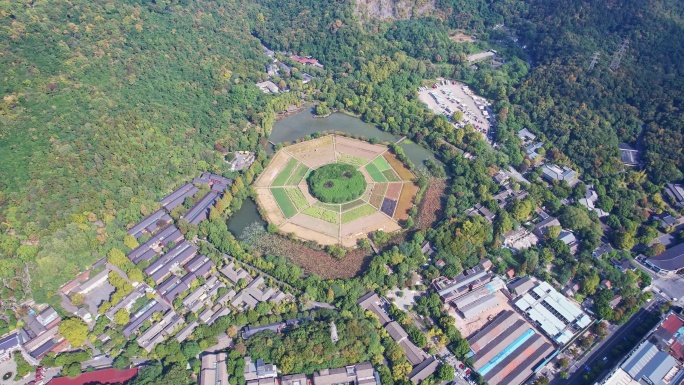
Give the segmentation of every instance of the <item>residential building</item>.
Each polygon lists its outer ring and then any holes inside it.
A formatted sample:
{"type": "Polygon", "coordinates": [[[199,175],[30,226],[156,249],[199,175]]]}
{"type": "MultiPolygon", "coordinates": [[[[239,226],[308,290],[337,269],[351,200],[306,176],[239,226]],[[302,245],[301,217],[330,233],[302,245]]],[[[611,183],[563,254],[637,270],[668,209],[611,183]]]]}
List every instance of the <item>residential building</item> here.
{"type": "Polygon", "coordinates": [[[523,128],[522,130],[518,131],[517,136],[519,137],[523,144],[526,144],[535,140],[536,140],[536,135],[530,132],[527,128],[523,128]]]}
{"type": "Polygon", "coordinates": [[[267,93],[277,93],[280,91],[279,90],[278,86],[274,83],[272,81],[268,80],[263,82],[256,83],[256,85],[262,92],[267,93]]]}
{"type": "Polygon", "coordinates": [[[78,286],[73,291],[84,296],[107,281],[109,273],[109,269],[106,269],[101,272],[87,281],[78,286]]]}
{"type": "Polygon", "coordinates": [[[152,234],[160,228],[165,226],[172,222],[172,219],[166,211],[162,210],[159,210],[147,217],[137,224],[131,228],[128,232],[129,235],[133,235],[136,239],[141,237],[144,234],[152,234]]]}
{"type": "Polygon", "coordinates": [[[676,184],[670,183],[665,186],[665,190],[667,194],[671,197],[675,205],[680,207],[684,207],[684,184],[676,184]]]}
{"type": "Polygon", "coordinates": [[[199,385],[229,385],[229,380],[226,363],[226,353],[218,353],[216,354],[206,354],[202,356],[202,361],[199,385]]]}
{"type": "Polygon", "coordinates": [[[617,260],[615,259],[611,259],[611,261],[612,265],[623,273],[625,273],[628,271],[634,271],[637,269],[636,268],[629,259],[625,258],[617,260]]]}
{"type": "Polygon", "coordinates": [[[535,225],[533,232],[536,235],[541,238],[544,238],[546,233],[550,227],[555,226],[561,227],[560,221],[556,217],[547,216],[547,218],[541,221],[535,225]]]}
{"type": "Polygon", "coordinates": [[[576,172],[566,166],[561,167],[554,164],[545,164],[542,168],[542,174],[544,178],[550,181],[563,181],[570,182],[574,181],[577,177],[576,172]]]}
{"type": "Polygon", "coordinates": [[[160,201],[161,205],[169,212],[183,204],[186,198],[194,196],[195,193],[199,191],[199,189],[191,183],[188,183],[173,192],[164,198],[160,201]]]}
{"type": "Polygon", "coordinates": [[[614,249],[610,244],[611,243],[604,243],[592,252],[592,256],[596,258],[600,258],[605,255],[615,250],[614,249]]]}
{"type": "Polygon", "coordinates": [[[410,381],[412,381],[415,385],[421,382],[434,373],[439,365],[439,361],[432,356],[427,359],[419,364],[420,365],[415,366],[408,376],[410,381]]]}
{"type": "Polygon", "coordinates": [[[0,339],[0,363],[4,360],[15,350],[19,349],[21,345],[18,333],[13,332],[8,335],[0,339]]]}
{"type": "Polygon", "coordinates": [[[525,147],[526,154],[527,156],[530,160],[535,161],[541,158],[542,157],[537,151],[542,148],[543,148],[544,144],[543,142],[536,142],[538,143],[533,143],[526,146],[525,147]]]}
{"type": "Polygon", "coordinates": [[[343,368],[331,369],[323,369],[313,374],[313,385],[337,385],[341,384],[350,385],[375,385],[376,381],[374,371],[372,366],[369,362],[361,363],[360,364],[352,365],[343,368]]]}
{"type": "Polygon", "coordinates": [[[242,268],[236,268],[235,263],[231,261],[230,263],[223,267],[220,271],[233,285],[237,284],[240,279],[251,280],[251,276],[242,268]]]}
{"type": "Polygon", "coordinates": [[[258,380],[262,379],[275,378],[277,377],[277,366],[273,364],[265,364],[262,359],[257,359],[254,363],[250,356],[245,357],[245,362],[244,377],[248,384],[250,384],[250,381],[258,380]]]}
{"type": "Polygon", "coordinates": [[[512,230],[504,234],[503,235],[504,241],[504,245],[516,252],[527,249],[537,244],[539,240],[537,236],[522,227],[516,230],[512,230]]]}

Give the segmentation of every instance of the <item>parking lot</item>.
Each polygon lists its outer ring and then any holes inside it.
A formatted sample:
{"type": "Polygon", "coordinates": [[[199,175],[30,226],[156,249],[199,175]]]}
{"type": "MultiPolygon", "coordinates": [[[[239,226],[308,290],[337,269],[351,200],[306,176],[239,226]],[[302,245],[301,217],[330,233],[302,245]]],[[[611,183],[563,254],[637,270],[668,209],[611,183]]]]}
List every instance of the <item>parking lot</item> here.
{"type": "Polygon", "coordinates": [[[494,137],[493,125],[494,119],[491,108],[491,104],[485,99],[476,95],[464,84],[455,81],[441,80],[431,86],[421,87],[419,90],[419,97],[421,101],[427,105],[429,109],[437,114],[444,115],[455,127],[460,128],[464,127],[468,123],[472,124],[475,129],[483,134],[491,143],[494,137]],[[451,117],[455,111],[460,111],[464,114],[462,122],[454,122],[451,117]]]}
{"type": "Polygon", "coordinates": [[[684,304],[684,278],[677,275],[663,276],[656,273],[647,265],[643,264],[643,261],[638,258],[635,261],[641,269],[647,272],[652,278],[651,286],[653,287],[654,292],[679,305],[684,304]]]}

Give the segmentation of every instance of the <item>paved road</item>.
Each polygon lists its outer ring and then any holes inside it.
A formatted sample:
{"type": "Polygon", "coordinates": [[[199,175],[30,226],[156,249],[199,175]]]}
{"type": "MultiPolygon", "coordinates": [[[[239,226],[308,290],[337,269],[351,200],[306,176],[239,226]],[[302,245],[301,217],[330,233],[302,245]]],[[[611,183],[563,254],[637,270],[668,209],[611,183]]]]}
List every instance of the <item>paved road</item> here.
{"type": "MultiPolygon", "coordinates": [[[[599,345],[588,357],[587,359],[583,360],[578,363],[579,368],[568,379],[564,384],[573,385],[582,385],[583,383],[582,377],[586,372],[584,365],[590,365],[596,361],[602,360],[604,356],[607,357],[612,349],[625,340],[623,339],[635,330],[641,323],[646,316],[651,305],[656,301],[652,301],[646,307],[641,309],[636,313],[614,333],[606,338],[603,344],[599,345]]],[[[600,379],[603,374],[598,377],[600,379]]],[[[609,371],[611,368],[607,368],[609,371]]]]}

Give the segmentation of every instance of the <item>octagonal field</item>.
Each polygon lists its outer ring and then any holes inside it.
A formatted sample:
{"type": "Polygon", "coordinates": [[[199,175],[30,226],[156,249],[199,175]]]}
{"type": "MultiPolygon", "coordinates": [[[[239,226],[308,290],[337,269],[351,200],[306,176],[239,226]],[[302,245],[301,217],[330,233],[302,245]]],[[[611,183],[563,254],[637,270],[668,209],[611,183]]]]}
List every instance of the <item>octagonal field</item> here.
{"type": "Polygon", "coordinates": [[[292,233],[300,239],[314,241],[323,245],[338,244],[348,247],[354,247],[358,239],[367,237],[370,232],[380,230],[392,232],[400,229],[398,221],[406,220],[418,189],[414,182],[416,176],[384,146],[335,135],[329,135],[285,147],[278,151],[254,184],[257,194],[257,203],[266,214],[268,222],[276,225],[284,233],[292,233]]]}

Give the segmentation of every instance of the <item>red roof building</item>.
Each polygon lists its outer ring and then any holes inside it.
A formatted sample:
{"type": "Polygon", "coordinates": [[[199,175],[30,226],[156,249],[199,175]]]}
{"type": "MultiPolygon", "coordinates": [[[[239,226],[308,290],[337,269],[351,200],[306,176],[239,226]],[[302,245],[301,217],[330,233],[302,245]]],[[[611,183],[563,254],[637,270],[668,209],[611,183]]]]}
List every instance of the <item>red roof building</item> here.
{"type": "Polygon", "coordinates": [[[134,378],[138,372],[138,368],[133,368],[125,370],[120,370],[112,368],[84,373],[77,377],[76,378],[62,377],[55,378],[48,383],[48,385],[72,385],[101,384],[106,385],[124,383],[134,378]]]}
{"type": "Polygon", "coordinates": [[[292,55],[292,58],[295,62],[306,65],[310,65],[318,67],[323,67],[318,61],[317,59],[298,56],[299,55],[292,55]]]}
{"type": "Polygon", "coordinates": [[[664,351],[669,351],[669,354],[681,362],[684,361],[684,321],[675,314],[674,313],[670,313],[652,335],[649,340],[660,349],[664,351]]]}

